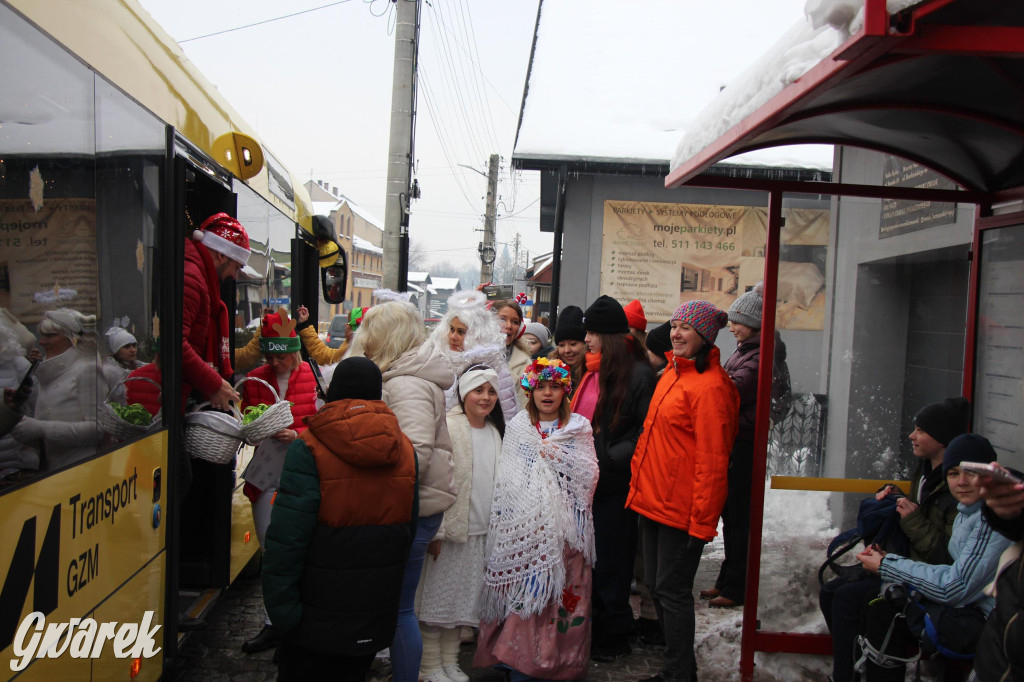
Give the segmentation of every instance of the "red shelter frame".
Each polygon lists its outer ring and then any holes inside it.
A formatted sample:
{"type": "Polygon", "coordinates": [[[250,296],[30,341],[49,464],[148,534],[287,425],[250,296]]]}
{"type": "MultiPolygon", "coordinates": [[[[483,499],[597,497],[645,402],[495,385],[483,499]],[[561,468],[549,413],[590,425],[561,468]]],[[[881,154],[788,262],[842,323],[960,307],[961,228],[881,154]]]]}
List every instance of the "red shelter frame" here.
{"type": "Polygon", "coordinates": [[[668,174],[665,187],[692,186],[762,190],[768,193],[769,216],[764,277],[765,287],[762,326],[746,602],[744,606],[740,669],[742,680],[752,680],[755,651],[827,654],[832,650],[829,636],[757,630],[757,614],[777,289],[783,194],[792,193],[975,203],[963,385],[963,395],[973,396],[982,233],[988,229],[1024,224],[1021,207],[993,216],[993,205],[1024,199],[1024,124],[1018,112],[1024,109],[1024,8],[996,0],[925,0],[896,14],[888,14],[885,0],[865,0],[863,28],[796,81],[668,174]],[[938,171],[956,182],[963,191],[916,189],[833,183],[777,182],[702,176],[704,170],[727,157],[765,147],[811,142],[860,147],[902,156],[938,171]]]}

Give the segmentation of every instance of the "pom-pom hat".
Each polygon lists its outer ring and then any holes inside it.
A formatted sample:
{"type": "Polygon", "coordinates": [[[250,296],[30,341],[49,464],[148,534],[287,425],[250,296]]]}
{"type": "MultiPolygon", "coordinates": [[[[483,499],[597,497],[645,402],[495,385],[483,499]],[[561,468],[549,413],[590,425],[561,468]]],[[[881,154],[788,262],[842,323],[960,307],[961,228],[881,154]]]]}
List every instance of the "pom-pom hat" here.
{"type": "Polygon", "coordinates": [[[560,384],[566,392],[571,392],[572,383],[569,366],[560,360],[541,357],[536,360],[527,367],[520,378],[520,385],[529,396],[541,381],[551,381],[560,384]]]}
{"type": "Polygon", "coordinates": [[[119,326],[112,326],[105,334],[110,352],[111,354],[115,354],[125,346],[132,344],[137,344],[137,338],[124,328],[119,326]]]}
{"type": "Polygon", "coordinates": [[[245,266],[251,253],[249,239],[245,228],[235,219],[225,213],[217,213],[204,220],[199,229],[193,232],[193,239],[200,241],[209,249],[213,250],[245,266]]]}
{"type": "Polygon", "coordinates": [[[284,354],[298,352],[301,347],[301,343],[295,331],[296,321],[289,318],[286,309],[281,308],[275,313],[268,313],[264,316],[261,327],[260,349],[263,354],[284,354]]]}
{"type": "Polygon", "coordinates": [[[728,315],[709,302],[698,300],[687,302],[679,306],[669,321],[680,321],[686,323],[696,330],[701,337],[710,344],[714,344],[718,333],[728,322],[728,315]]]}
{"type": "Polygon", "coordinates": [[[763,304],[763,282],[758,282],[753,288],[738,297],[729,308],[728,317],[730,322],[744,325],[753,329],[760,329],[763,304]]]}

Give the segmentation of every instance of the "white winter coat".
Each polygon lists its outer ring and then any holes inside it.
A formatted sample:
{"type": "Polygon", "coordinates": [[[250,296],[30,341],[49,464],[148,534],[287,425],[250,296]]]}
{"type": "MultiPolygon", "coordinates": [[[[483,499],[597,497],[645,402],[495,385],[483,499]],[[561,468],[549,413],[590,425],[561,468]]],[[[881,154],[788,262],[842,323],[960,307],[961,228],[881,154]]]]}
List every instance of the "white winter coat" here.
{"type": "Polygon", "coordinates": [[[456,490],[453,479],[452,447],[445,416],[445,391],[453,383],[454,371],[448,358],[432,343],[424,343],[399,357],[383,374],[383,400],[396,416],[401,429],[410,439],[414,447],[418,462],[419,490],[419,517],[426,517],[445,511],[454,503],[456,490]]]}
{"type": "Polygon", "coordinates": [[[41,442],[45,450],[48,468],[52,470],[95,454],[103,434],[97,422],[97,407],[106,397],[108,390],[119,383],[117,373],[108,366],[100,365],[94,355],[85,350],[70,348],[58,356],[40,362],[33,376],[36,382],[34,389],[35,400],[33,417],[24,417],[13,430],[12,435],[21,443],[38,447],[41,442]]]}

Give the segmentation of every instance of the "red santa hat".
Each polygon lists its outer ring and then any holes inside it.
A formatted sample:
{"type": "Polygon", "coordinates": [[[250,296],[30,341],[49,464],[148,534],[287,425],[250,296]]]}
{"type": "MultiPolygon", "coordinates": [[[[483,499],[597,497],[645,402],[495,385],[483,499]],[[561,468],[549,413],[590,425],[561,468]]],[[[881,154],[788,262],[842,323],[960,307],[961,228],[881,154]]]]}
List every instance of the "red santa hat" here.
{"type": "Polygon", "coordinates": [[[225,213],[217,213],[204,220],[199,229],[193,232],[193,239],[200,241],[209,249],[216,251],[245,266],[251,253],[248,235],[244,227],[235,219],[225,213]]]}

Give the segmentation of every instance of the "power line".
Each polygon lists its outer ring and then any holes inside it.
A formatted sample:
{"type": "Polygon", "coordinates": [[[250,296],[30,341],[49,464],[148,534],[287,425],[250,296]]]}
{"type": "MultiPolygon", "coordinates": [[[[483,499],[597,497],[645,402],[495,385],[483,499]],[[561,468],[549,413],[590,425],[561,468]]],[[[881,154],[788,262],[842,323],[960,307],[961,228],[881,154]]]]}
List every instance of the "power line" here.
{"type": "Polygon", "coordinates": [[[350,0],[337,0],[337,1],[321,6],[284,15],[249,24],[194,37],[176,41],[180,44],[215,36],[250,28],[317,11],[352,1],[350,0]]]}

